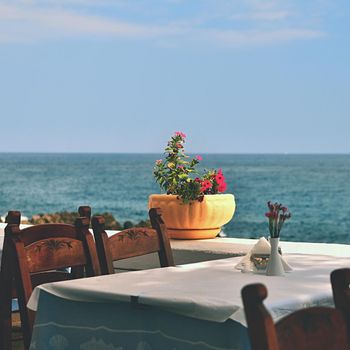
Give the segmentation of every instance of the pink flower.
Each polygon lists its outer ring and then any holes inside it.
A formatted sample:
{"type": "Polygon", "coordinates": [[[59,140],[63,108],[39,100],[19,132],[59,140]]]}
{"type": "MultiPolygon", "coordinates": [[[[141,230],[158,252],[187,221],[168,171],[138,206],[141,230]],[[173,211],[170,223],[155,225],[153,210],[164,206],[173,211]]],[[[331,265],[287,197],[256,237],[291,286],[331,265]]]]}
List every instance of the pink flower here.
{"type": "Polygon", "coordinates": [[[204,192],[212,187],[212,183],[208,180],[204,180],[203,182],[202,180],[201,187],[201,192],[204,192]]]}
{"type": "Polygon", "coordinates": [[[200,178],[197,177],[193,180],[196,182],[200,183],[201,182],[200,178]]]}
{"type": "MultiPolygon", "coordinates": [[[[223,184],[225,182],[225,178],[222,172],[222,170],[223,169],[219,168],[216,175],[215,176],[215,180],[219,186],[220,185],[223,184]]],[[[226,190],[226,187],[225,188],[226,190]]]]}
{"type": "Polygon", "coordinates": [[[200,155],[196,155],[196,159],[199,161],[201,161],[203,159],[200,155]]]}
{"type": "Polygon", "coordinates": [[[183,165],[179,165],[178,168],[182,170],[184,169],[184,166],[183,165]]]}
{"type": "Polygon", "coordinates": [[[156,164],[158,165],[162,163],[162,159],[158,159],[160,160],[156,160],[156,164]]]}
{"type": "Polygon", "coordinates": [[[176,142],[176,147],[179,148],[183,148],[183,145],[182,144],[178,142],[177,144],[176,142]]]}
{"type": "Polygon", "coordinates": [[[218,173],[215,177],[216,182],[220,185],[221,184],[225,181],[225,178],[222,173],[218,173]]]}
{"type": "Polygon", "coordinates": [[[218,189],[219,192],[223,192],[226,191],[227,187],[227,184],[225,182],[221,182],[223,183],[219,184],[218,189]]]}
{"type": "Polygon", "coordinates": [[[178,131],[176,133],[175,131],[175,136],[179,136],[184,139],[185,137],[186,139],[186,135],[182,132],[178,131]]]}

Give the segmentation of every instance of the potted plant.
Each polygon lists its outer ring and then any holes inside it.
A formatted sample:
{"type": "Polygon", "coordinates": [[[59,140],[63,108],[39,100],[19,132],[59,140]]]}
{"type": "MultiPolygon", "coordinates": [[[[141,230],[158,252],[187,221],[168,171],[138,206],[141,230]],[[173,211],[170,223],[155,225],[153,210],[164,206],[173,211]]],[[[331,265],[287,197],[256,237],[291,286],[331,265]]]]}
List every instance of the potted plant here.
{"type": "Polygon", "coordinates": [[[232,219],[235,209],[235,202],[233,194],[222,194],[226,191],[227,185],[221,169],[205,171],[201,176],[196,168],[202,159],[198,154],[195,158],[191,158],[185,154],[184,146],[186,135],[181,132],[175,132],[168,143],[165,149],[165,158],[157,160],[154,169],[154,176],[160,187],[167,193],[158,195],[154,194],[149,197],[149,208],[162,208],[162,216],[167,227],[168,233],[171,238],[184,239],[194,239],[213,238],[217,236],[221,230],[221,226],[227,223],[232,219]]]}

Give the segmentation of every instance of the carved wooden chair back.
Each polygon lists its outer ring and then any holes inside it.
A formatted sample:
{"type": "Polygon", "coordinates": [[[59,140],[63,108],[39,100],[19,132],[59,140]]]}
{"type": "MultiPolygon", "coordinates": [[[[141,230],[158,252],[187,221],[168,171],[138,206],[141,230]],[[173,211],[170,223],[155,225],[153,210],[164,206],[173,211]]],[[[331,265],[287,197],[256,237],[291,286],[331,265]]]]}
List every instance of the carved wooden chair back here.
{"type": "MultiPolygon", "coordinates": [[[[15,286],[15,293],[12,291],[12,296],[16,295],[18,299],[25,347],[29,348],[34,315],[26,306],[34,287],[43,283],[79,278],[86,276],[100,275],[100,269],[96,249],[92,235],[89,230],[90,217],[81,217],[76,220],[75,225],[63,224],[42,224],[28,227],[21,230],[18,223],[14,223],[9,212],[9,223],[5,229],[6,246],[2,253],[6,253],[5,266],[11,265],[11,268],[4,273],[4,279],[10,284],[15,286]]],[[[81,207],[78,213],[88,215],[88,207],[81,207]]],[[[5,308],[8,316],[8,304],[5,308]]],[[[9,340],[4,339],[8,347],[9,340]]],[[[8,301],[9,291],[6,292],[8,301]]]]}
{"type": "Polygon", "coordinates": [[[102,274],[114,274],[113,262],[128,258],[140,256],[152,253],[158,253],[161,267],[174,266],[174,262],[169,240],[164,222],[161,217],[161,210],[153,208],[149,210],[149,214],[152,228],[137,227],[124,230],[109,237],[104,228],[104,218],[101,216],[96,216],[92,218],[92,225],[102,274]]]}
{"type": "Polygon", "coordinates": [[[300,310],[292,313],[279,321],[275,325],[271,316],[265,307],[263,301],[267,296],[267,288],[262,284],[253,284],[244,287],[242,290],[242,296],[248,329],[249,336],[252,350],[346,350],[350,349],[349,336],[347,330],[347,323],[340,310],[334,308],[320,307],[313,307],[300,310]]]}

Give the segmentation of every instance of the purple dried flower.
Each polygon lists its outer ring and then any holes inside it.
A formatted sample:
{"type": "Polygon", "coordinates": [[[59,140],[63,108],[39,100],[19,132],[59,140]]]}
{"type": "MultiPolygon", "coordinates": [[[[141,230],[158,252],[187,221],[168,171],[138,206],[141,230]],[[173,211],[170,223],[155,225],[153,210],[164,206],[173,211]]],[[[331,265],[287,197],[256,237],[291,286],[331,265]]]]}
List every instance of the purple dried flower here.
{"type": "Polygon", "coordinates": [[[271,201],[268,201],[267,204],[270,211],[271,212],[265,213],[265,215],[269,220],[269,225],[270,237],[275,238],[279,237],[280,236],[280,232],[284,222],[288,219],[291,218],[291,214],[288,212],[288,208],[280,203],[276,202],[273,205],[271,201]]]}

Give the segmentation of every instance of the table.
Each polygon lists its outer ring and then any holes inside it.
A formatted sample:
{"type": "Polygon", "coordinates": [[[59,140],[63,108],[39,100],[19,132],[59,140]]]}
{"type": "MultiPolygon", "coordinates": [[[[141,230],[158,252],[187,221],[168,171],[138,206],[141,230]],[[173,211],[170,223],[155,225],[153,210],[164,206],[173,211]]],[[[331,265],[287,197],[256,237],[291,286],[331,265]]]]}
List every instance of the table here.
{"type": "Polygon", "coordinates": [[[35,289],[28,305],[31,309],[37,309],[31,349],[105,349],[116,350],[185,349],[249,349],[249,345],[240,293],[242,287],[246,284],[260,282],[265,284],[269,291],[269,296],[265,303],[275,320],[295,310],[305,307],[317,305],[332,305],[332,296],[329,275],[333,269],[349,266],[349,258],[337,258],[321,255],[285,254],[286,258],[295,270],[284,277],[275,277],[243,273],[234,268],[241,258],[233,258],[152,270],[131,272],[84,279],[46,284],[35,289]]]}

